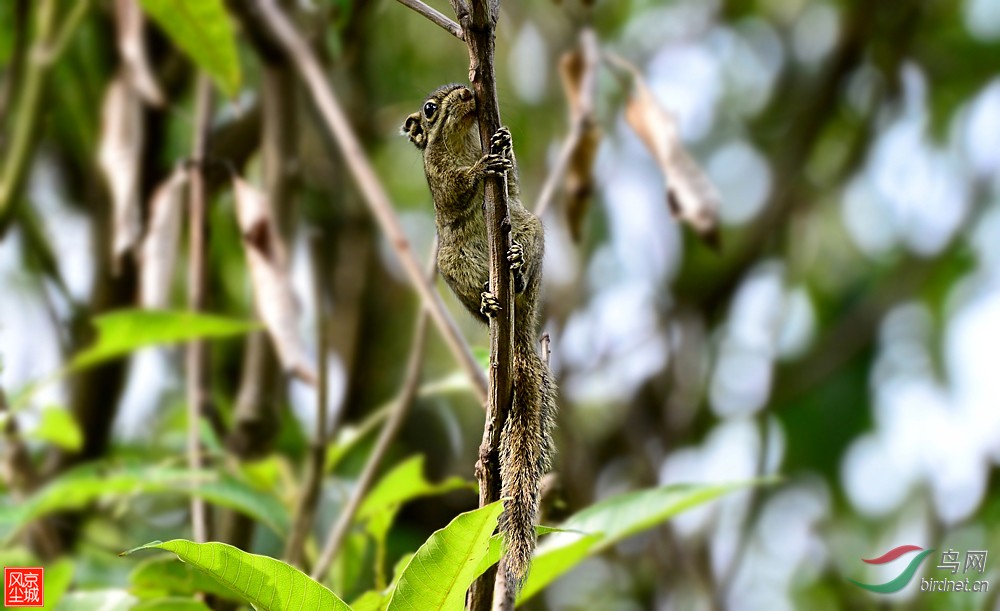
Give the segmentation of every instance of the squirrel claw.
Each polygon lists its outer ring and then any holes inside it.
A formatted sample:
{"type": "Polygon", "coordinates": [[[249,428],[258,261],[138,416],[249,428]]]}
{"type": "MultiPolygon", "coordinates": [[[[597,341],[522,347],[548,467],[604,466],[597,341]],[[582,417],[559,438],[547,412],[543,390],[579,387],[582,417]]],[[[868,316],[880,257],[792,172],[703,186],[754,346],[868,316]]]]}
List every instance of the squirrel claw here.
{"type": "Polygon", "coordinates": [[[484,316],[491,317],[495,316],[501,309],[499,302],[492,292],[488,291],[483,291],[481,294],[481,304],[480,311],[484,316]]]}
{"type": "Polygon", "coordinates": [[[490,139],[491,153],[495,154],[499,154],[504,156],[508,156],[510,152],[512,144],[511,134],[509,130],[506,126],[501,126],[490,139]]]}
{"type": "Polygon", "coordinates": [[[513,165],[510,159],[500,154],[491,153],[491,154],[484,156],[483,160],[485,165],[486,173],[496,175],[502,175],[513,169],[513,165]]]}
{"type": "Polygon", "coordinates": [[[512,242],[507,254],[507,259],[510,264],[511,271],[517,271],[523,266],[523,248],[516,242],[512,242]]]}

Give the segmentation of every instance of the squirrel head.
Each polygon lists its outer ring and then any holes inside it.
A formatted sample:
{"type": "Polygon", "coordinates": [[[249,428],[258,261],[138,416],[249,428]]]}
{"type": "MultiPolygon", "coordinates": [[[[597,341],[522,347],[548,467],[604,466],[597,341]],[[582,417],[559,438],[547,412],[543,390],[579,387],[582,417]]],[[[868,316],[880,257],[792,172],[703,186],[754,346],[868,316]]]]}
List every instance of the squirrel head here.
{"type": "Polygon", "coordinates": [[[420,151],[439,142],[446,142],[458,144],[465,139],[468,132],[475,122],[475,95],[469,88],[459,84],[449,84],[439,88],[429,95],[419,112],[413,113],[407,117],[400,131],[407,136],[420,151]]]}

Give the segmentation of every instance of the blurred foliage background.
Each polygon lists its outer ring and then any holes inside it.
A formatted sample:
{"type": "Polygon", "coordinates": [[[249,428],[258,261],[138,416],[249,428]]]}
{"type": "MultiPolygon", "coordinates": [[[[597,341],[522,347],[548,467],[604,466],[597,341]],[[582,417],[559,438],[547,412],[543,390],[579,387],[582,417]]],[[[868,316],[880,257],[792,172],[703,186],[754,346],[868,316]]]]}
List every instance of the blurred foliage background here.
{"type": "MultiPolygon", "coordinates": [[[[602,133],[588,206],[568,209],[561,195],[546,212],[545,322],[561,392],[556,473],[544,498],[547,524],[615,493],[663,484],[725,482],[781,474],[781,483],[733,493],[591,558],[525,605],[533,609],[863,608],[894,604],[917,608],[996,608],[996,594],[926,594],[912,586],[891,596],[869,594],[846,580],[881,583],[897,573],[860,563],[902,543],[943,550],[1000,550],[1000,171],[1000,3],[995,0],[651,0],[531,2],[503,1],[496,51],[502,117],[513,133],[525,203],[531,208],[570,126],[557,63],[589,23],[602,47],[634,62],[720,193],[721,250],[713,251],[669,215],[663,175],[621,115],[628,88],[606,64],[597,72],[596,114],[602,133]]],[[[298,301],[298,331],[311,360],[317,358],[317,310],[328,309],[328,418],[340,441],[323,482],[314,534],[328,531],[374,444],[372,419],[402,385],[419,303],[292,67],[249,2],[228,5],[238,73],[212,44],[180,49],[153,9],[138,40],[163,100],[132,107],[143,137],[128,140],[141,235],[148,231],[155,190],[193,156],[199,64],[222,62],[211,112],[205,175],[207,242],[205,310],[244,320],[255,316],[254,297],[227,166],[264,190],[287,246],[290,281],[298,301]]],[[[120,77],[140,89],[123,37],[122,1],[2,0],[0,8],[0,386],[9,398],[58,371],[94,339],[93,317],[141,304],[139,239],[114,256],[124,221],[113,205],[118,187],[99,162],[108,87],[120,77]]],[[[311,0],[286,3],[344,105],[417,253],[430,252],[434,216],[419,154],[397,130],[437,85],[468,78],[465,45],[398,2],[311,0]]],[[[184,464],[186,403],[183,350],[160,346],[84,369],[36,389],[25,406],[5,415],[6,507],[15,507],[45,483],[80,464],[184,464]]],[[[268,336],[261,332],[210,342],[207,404],[218,421],[203,430],[211,462],[292,507],[315,434],[315,389],[282,373],[268,336]]],[[[156,539],[191,536],[186,497],[136,494],[47,518],[41,535],[28,529],[11,550],[47,560],[70,558],[79,590],[124,586],[133,567],[114,553],[156,539]]],[[[422,366],[423,385],[381,471],[419,454],[430,482],[472,478],[483,414],[465,376],[432,327],[422,366]]],[[[463,487],[406,503],[391,529],[381,566],[389,567],[459,512],[475,507],[475,496],[463,487]]],[[[212,538],[278,557],[284,543],[254,515],[214,505],[212,538]]],[[[377,584],[368,538],[355,530],[331,580],[346,599],[377,584]]],[[[183,243],[160,306],[185,309],[190,261],[183,243]]],[[[443,297],[472,346],[486,351],[489,337],[441,284],[443,297]]],[[[984,576],[1000,585],[1000,564],[990,555],[984,576]]]]}

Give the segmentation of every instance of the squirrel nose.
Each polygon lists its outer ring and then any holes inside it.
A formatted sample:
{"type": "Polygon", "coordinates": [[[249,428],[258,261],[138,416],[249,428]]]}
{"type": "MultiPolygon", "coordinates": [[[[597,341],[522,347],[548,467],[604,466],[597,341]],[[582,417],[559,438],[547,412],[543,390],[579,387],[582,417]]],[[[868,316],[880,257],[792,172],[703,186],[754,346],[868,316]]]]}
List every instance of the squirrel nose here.
{"type": "Polygon", "coordinates": [[[460,99],[463,101],[471,101],[474,96],[473,92],[467,88],[462,88],[460,91],[460,99]]]}

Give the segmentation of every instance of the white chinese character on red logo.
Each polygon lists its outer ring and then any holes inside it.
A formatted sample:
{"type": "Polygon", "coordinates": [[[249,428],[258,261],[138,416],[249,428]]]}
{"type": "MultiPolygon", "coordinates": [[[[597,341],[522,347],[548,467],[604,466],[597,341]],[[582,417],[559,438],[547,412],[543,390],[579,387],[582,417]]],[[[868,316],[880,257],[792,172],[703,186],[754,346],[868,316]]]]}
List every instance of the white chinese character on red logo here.
{"type": "Polygon", "coordinates": [[[44,603],[44,569],[40,567],[4,567],[4,607],[42,607],[44,603]]]}

